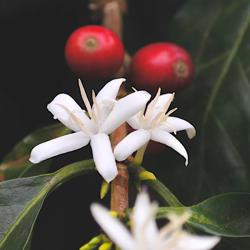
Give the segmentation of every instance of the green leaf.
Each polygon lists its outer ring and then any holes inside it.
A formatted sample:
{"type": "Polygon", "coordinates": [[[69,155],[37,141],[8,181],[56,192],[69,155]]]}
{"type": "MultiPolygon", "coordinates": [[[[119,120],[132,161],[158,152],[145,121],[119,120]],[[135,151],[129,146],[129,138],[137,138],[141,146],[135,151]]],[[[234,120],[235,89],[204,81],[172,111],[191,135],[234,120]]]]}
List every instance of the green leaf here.
{"type": "Polygon", "coordinates": [[[28,246],[34,224],[45,198],[51,192],[57,187],[76,176],[82,175],[94,170],[94,164],[92,160],[85,160],[87,161],[82,161],[71,164],[61,169],[54,173],[38,176],[23,178],[18,178],[0,183],[0,249],[6,250],[21,249],[26,249],[28,246]]]}
{"type": "Polygon", "coordinates": [[[6,180],[26,176],[30,176],[42,174],[47,172],[51,162],[51,159],[38,164],[34,164],[28,161],[32,148],[38,144],[43,142],[69,133],[70,131],[64,126],[58,123],[58,124],[51,125],[37,130],[23,138],[20,142],[17,143],[11,151],[7,155],[3,160],[0,165],[0,175],[2,180],[6,180]]]}
{"type": "Polygon", "coordinates": [[[197,137],[191,143],[193,149],[189,150],[190,158],[190,175],[192,185],[195,189],[191,196],[200,197],[209,194],[214,194],[231,191],[250,191],[250,171],[249,164],[250,160],[249,147],[250,141],[249,137],[250,125],[250,62],[249,58],[250,50],[250,0],[220,0],[216,1],[204,0],[191,0],[186,2],[173,20],[171,40],[183,46],[192,54],[197,70],[196,78],[192,85],[177,96],[177,105],[182,108],[182,117],[195,124],[197,131],[197,137]]]}
{"type": "Polygon", "coordinates": [[[158,218],[164,218],[167,213],[175,212],[180,213],[186,210],[191,210],[193,216],[189,219],[188,224],[205,232],[210,233],[216,235],[228,237],[250,237],[250,193],[226,193],[208,199],[196,205],[189,207],[174,207],[160,208],[158,214],[158,218]]]}

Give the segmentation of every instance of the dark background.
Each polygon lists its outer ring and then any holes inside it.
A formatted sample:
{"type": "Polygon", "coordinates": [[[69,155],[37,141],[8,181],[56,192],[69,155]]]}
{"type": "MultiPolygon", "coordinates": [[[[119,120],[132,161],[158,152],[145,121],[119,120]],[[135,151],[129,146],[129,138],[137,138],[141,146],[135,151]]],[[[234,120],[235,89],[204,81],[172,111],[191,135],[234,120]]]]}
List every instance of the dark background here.
{"type": "MultiPolygon", "coordinates": [[[[71,1],[61,0],[50,1],[46,0],[0,0],[0,63],[1,67],[0,74],[0,112],[1,116],[0,131],[0,157],[2,158],[18,140],[35,129],[53,122],[51,114],[47,111],[46,106],[58,93],[64,92],[70,94],[80,102],[76,78],[68,69],[64,59],[64,48],[67,37],[76,28],[82,25],[98,23],[98,19],[94,19],[88,9],[88,1],[80,0],[71,1]]],[[[87,178],[78,178],[62,186],[47,199],[35,226],[33,245],[32,249],[39,250],[64,250],[77,249],[92,236],[97,228],[94,224],[89,212],[89,204],[94,200],[98,200],[98,195],[101,179],[95,176],[91,176],[87,178]]],[[[139,0],[135,1],[129,0],[128,4],[129,10],[124,19],[125,26],[124,42],[128,51],[132,53],[142,46],[150,42],[166,40],[168,32],[168,21],[178,8],[184,1],[171,0],[157,0],[151,1],[139,0]]],[[[57,158],[51,169],[51,172],[76,159],[89,158],[89,151],[85,150],[57,158]]],[[[97,83],[85,83],[86,89],[91,89],[97,83]]],[[[106,82],[102,82],[98,84],[99,88],[106,82]]],[[[156,161],[161,162],[159,156],[156,161]]]]}

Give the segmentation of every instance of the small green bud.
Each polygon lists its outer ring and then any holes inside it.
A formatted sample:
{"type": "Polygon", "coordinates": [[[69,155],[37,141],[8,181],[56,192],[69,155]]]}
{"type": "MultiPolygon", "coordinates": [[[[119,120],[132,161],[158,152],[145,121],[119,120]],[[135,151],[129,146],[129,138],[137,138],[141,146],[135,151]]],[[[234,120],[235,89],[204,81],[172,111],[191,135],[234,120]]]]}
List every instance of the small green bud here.
{"type": "Polygon", "coordinates": [[[102,240],[102,235],[99,235],[93,238],[87,243],[83,245],[80,249],[81,250],[92,250],[97,247],[97,246],[102,240]]]}
{"type": "Polygon", "coordinates": [[[98,249],[99,250],[111,250],[112,246],[112,242],[106,242],[102,244],[98,249]]]}
{"type": "Polygon", "coordinates": [[[155,175],[151,172],[150,171],[142,170],[139,174],[139,178],[141,181],[150,180],[155,180],[157,179],[155,175]]]}
{"type": "Polygon", "coordinates": [[[141,147],[137,152],[135,156],[133,164],[134,163],[136,165],[141,165],[143,161],[144,155],[145,152],[147,147],[148,143],[147,143],[141,147]]]}
{"type": "Polygon", "coordinates": [[[109,212],[112,217],[118,218],[120,214],[118,213],[120,212],[115,211],[111,211],[109,212]]]}
{"type": "Polygon", "coordinates": [[[100,193],[100,198],[103,199],[105,197],[109,190],[110,184],[105,181],[103,181],[101,186],[100,193]]]}
{"type": "Polygon", "coordinates": [[[92,250],[93,248],[91,246],[90,247],[88,243],[84,245],[79,249],[82,250],[92,250]]]}

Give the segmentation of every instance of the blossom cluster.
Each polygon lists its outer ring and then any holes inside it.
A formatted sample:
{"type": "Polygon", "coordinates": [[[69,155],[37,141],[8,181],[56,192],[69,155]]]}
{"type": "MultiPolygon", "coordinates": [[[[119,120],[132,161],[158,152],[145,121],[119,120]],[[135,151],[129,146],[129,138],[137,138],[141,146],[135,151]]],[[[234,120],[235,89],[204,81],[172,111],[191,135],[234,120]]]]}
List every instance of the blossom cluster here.
{"type": "MultiPolygon", "coordinates": [[[[185,158],[185,164],[188,165],[188,155],[184,147],[172,134],[185,129],[190,139],[194,137],[196,133],[195,129],[189,122],[171,115],[177,108],[168,111],[174,98],[174,94],[161,94],[160,88],[152,101],[148,103],[151,97],[149,93],[145,91],[136,91],[124,97],[117,99],[118,92],[125,79],[121,78],[110,81],[106,84],[97,95],[92,91],[92,106],[81,82],[79,79],[79,85],[81,94],[86,110],[82,109],[74,100],[71,96],[64,94],[57,95],[47,107],[54,117],[67,127],[73,131],[73,133],[56,138],[38,145],[31,151],[30,161],[34,163],[38,163],[49,158],[78,149],[90,144],[95,164],[97,170],[107,183],[112,181],[118,173],[116,161],[124,161],[132,154],[140,149],[145,147],[150,140],[162,143],[172,148],[185,158]],[[116,145],[113,150],[109,135],[115,131],[119,126],[127,122],[134,130],[116,145]]],[[[191,213],[187,212],[178,216],[174,214],[168,215],[169,223],[161,229],[158,229],[155,219],[157,208],[157,204],[150,202],[147,193],[143,192],[138,195],[134,208],[130,216],[131,228],[131,233],[118,219],[111,216],[110,212],[103,207],[97,204],[91,204],[91,211],[94,217],[110,239],[122,250],[208,250],[214,247],[218,242],[220,238],[213,236],[197,236],[189,233],[183,229],[184,223],[188,221],[191,213]]],[[[109,249],[111,249],[113,243],[109,242],[109,249]]]]}
{"type": "Polygon", "coordinates": [[[131,224],[131,234],[128,230],[118,219],[113,217],[107,209],[97,204],[92,204],[91,211],[95,219],[112,241],[123,250],[208,250],[213,248],[220,240],[218,236],[204,236],[192,235],[182,228],[184,224],[188,220],[191,214],[187,211],[180,215],[172,214],[174,213],[168,215],[169,223],[159,230],[155,220],[155,216],[157,209],[157,203],[150,203],[147,193],[143,192],[138,195],[130,218],[131,224]]]}
{"type": "Polygon", "coordinates": [[[92,107],[81,82],[79,79],[79,85],[81,94],[86,110],[82,109],[74,100],[72,97],[66,94],[58,94],[47,107],[54,117],[67,127],[73,131],[73,133],[56,138],[38,145],[31,151],[30,161],[34,163],[38,163],[49,158],[81,148],[90,143],[92,150],[93,157],[97,170],[107,183],[111,181],[117,176],[117,170],[116,161],[122,161],[149,142],[151,140],[162,143],[174,149],[185,158],[186,166],[188,163],[188,155],[183,145],[171,134],[181,130],[186,130],[188,137],[191,138],[195,136],[195,128],[188,122],[182,119],[176,117],[170,116],[176,109],[168,110],[175,94],[161,94],[159,90],[151,102],[147,105],[151,95],[145,91],[136,91],[122,98],[117,100],[117,96],[121,85],[126,79],[120,78],[108,82],[100,91],[97,95],[92,91],[92,107]],[[109,137],[110,134],[126,121],[135,131],[129,134],[112,150],[112,146],[109,137]]]}

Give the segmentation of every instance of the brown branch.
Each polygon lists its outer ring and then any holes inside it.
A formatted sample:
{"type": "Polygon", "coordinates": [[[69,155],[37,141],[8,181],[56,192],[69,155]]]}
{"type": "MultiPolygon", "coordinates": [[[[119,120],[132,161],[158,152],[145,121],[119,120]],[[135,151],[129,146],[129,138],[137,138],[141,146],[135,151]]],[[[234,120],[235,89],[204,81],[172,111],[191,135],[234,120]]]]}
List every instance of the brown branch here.
{"type": "Polygon", "coordinates": [[[114,32],[122,39],[122,31],[123,33],[122,26],[122,13],[120,9],[120,7],[117,1],[111,1],[106,4],[103,9],[103,25],[108,28],[112,30],[114,32]]]}
{"type": "MultiPolygon", "coordinates": [[[[103,26],[104,26],[110,29],[114,32],[122,39],[123,27],[123,14],[127,8],[125,0],[96,0],[92,2],[92,9],[96,8],[102,10],[103,26]]],[[[111,210],[119,213],[123,213],[128,206],[128,188],[129,176],[126,164],[118,163],[117,166],[118,170],[118,174],[116,178],[112,181],[111,186],[111,210]]],[[[114,148],[127,134],[127,127],[125,123],[115,130],[111,136],[112,147],[114,148]]],[[[116,75],[117,77],[123,76],[126,71],[126,66],[122,66],[122,67],[116,75]]],[[[119,92],[119,97],[123,96],[125,92],[125,88],[121,88],[119,92]]],[[[126,62],[128,57],[126,57],[125,62],[126,62]]]]}
{"type": "Polygon", "coordinates": [[[113,211],[115,211],[119,213],[124,213],[124,212],[128,207],[128,189],[129,177],[127,167],[125,164],[119,163],[117,165],[118,170],[118,174],[111,184],[111,204],[110,204],[112,212],[113,211]]]}
{"type": "MultiPolygon", "coordinates": [[[[128,172],[127,167],[125,164],[119,163],[117,165],[118,170],[118,174],[116,178],[112,181],[111,186],[111,202],[110,206],[112,211],[116,211],[120,213],[123,213],[128,206],[128,192],[129,176],[128,172]]],[[[124,123],[114,131],[114,132],[111,136],[112,146],[115,147],[127,134],[127,125],[124,123]]]]}

